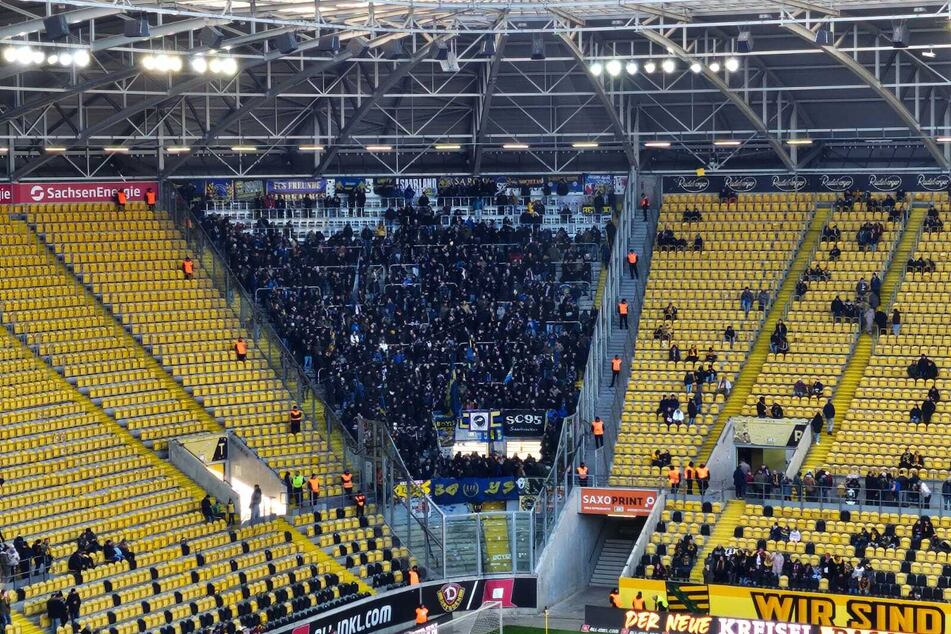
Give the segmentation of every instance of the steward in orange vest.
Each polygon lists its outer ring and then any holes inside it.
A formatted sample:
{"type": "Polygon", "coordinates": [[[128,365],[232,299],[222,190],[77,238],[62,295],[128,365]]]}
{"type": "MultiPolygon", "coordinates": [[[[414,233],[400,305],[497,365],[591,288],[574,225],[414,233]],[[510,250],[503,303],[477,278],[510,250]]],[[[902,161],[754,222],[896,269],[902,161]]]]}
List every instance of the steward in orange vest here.
{"type": "Polygon", "coordinates": [[[629,269],[630,278],[635,279],[639,278],[639,274],[637,266],[638,257],[634,250],[630,250],[626,256],[629,269]]]}
{"type": "Polygon", "coordinates": [[[583,461],[576,469],[579,484],[583,486],[587,484],[588,474],[588,468],[583,461]]]}
{"type": "Polygon", "coordinates": [[[185,279],[192,279],[194,272],[194,263],[191,258],[186,256],[182,264],[182,268],[184,275],[185,279]]]}
{"type": "Polygon", "coordinates": [[[234,345],[234,349],[236,354],[236,360],[243,362],[246,360],[247,352],[247,345],[242,337],[238,337],[234,345]]]}

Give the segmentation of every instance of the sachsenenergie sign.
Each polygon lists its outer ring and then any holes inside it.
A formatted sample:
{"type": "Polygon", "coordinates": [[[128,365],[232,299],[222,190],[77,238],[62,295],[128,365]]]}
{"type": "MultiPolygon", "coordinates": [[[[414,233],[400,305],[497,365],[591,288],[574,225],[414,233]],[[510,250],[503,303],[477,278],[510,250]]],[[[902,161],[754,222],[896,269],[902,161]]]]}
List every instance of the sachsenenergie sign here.
{"type": "Polygon", "coordinates": [[[59,203],[112,202],[119,189],[123,189],[130,201],[143,201],[147,190],[151,189],[158,197],[159,187],[157,181],[114,181],[112,182],[73,182],[0,184],[0,204],[59,203]]]}

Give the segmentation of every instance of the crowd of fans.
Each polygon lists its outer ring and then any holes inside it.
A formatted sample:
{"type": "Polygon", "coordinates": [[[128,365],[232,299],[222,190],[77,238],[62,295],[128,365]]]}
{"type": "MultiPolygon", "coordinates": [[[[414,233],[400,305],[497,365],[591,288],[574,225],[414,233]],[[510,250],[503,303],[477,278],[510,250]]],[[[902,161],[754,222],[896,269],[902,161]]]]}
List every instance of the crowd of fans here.
{"type": "Polygon", "coordinates": [[[595,227],[572,236],[531,227],[455,220],[448,226],[434,226],[423,212],[403,217],[395,231],[365,229],[359,236],[348,229],[329,237],[313,232],[299,242],[281,232],[259,227],[254,232],[221,216],[208,215],[201,221],[249,292],[259,295],[280,335],[325,388],[327,400],[351,425],[361,418],[387,421],[409,469],[422,478],[434,474],[440,453],[431,419],[433,411],[459,412],[474,408],[548,410],[549,423],[556,425],[575,408],[578,372],[584,368],[595,315],[579,307],[579,300],[591,290],[593,261],[600,256],[604,235],[595,227]]]}

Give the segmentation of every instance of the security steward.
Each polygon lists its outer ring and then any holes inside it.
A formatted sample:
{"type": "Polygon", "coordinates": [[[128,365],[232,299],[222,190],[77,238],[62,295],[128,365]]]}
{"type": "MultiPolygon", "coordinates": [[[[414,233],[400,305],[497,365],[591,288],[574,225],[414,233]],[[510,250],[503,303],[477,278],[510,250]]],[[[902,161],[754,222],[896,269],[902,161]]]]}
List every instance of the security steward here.
{"type": "Polygon", "coordinates": [[[312,473],[307,482],[311,508],[316,507],[317,499],[319,498],[320,490],[320,481],[316,473],[312,473]]]}
{"type": "Polygon", "coordinates": [[[630,279],[639,279],[639,274],[637,265],[638,257],[634,250],[629,250],[629,251],[626,257],[629,269],[630,279]]]}
{"type": "Polygon", "coordinates": [[[595,448],[599,449],[603,447],[604,439],[604,423],[597,415],[591,423],[591,428],[595,443],[595,448]]]}
{"type": "Polygon", "coordinates": [[[684,479],[686,487],[686,493],[692,495],[693,491],[694,482],[697,478],[696,469],[693,462],[690,460],[684,470],[684,479]]]}
{"type": "Polygon", "coordinates": [[[289,415],[289,432],[292,434],[298,434],[301,430],[301,425],[303,417],[303,413],[297,404],[294,404],[291,409],[289,415]]]}
{"type": "Polygon", "coordinates": [[[619,596],[619,591],[616,586],[609,594],[610,606],[616,608],[620,608],[621,606],[619,602],[620,594],[619,596]]]}
{"type": "Polygon", "coordinates": [[[414,565],[409,571],[408,574],[409,586],[420,585],[420,575],[419,571],[418,566],[414,565]]]}
{"type": "Polygon", "coordinates": [[[190,257],[186,256],[182,264],[182,269],[185,279],[189,280],[193,279],[194,271],[194,263],[190,257]]]}
{"type": "Polygon", "coordinates": [[[246,362],[247,352],[247,344],[243,338],[239,336],[236,341],[234,345],[234,349],[236,356],[236,360],[242,362],[246,362]]]}
{"type": "Polygon", "coordinates": [[[421,625],[425,624],[428,620],[428,610],[424,604],[421,604],[415,609],[416,617],[415,621],[417,625],[421,625]]]}
{"type": "Polygon", "coordinates": [[[127,195],[124,190],[120,189],[116,193],[116,202],[118,211],[124,211],[125,207],[127,203],[128,199],[127,195]]]}
{"type": "Polygon", "coordinates": [[[636,611],[642,611],[646,609],[646,603],[642,595],[642,592],[638,592],[632,603],[632,609],[636,611]]]}
{"type": "Polygon", "coordinates": [[[681,479],[681,473],[679,467],[670,464],[667,475],[670,488],[671,492],[678,492],[681,479]]]}
{"type": "Polygon", "coordinates": [[[611,362],[612,378],[611,383],[609,387],[613,388],[619,378],[622,368],[622,361],[619,355],[615,355],[611,362]]]}
{"type": "Polygon", "coordinates": [[[144,198],[145,202],[151,212],[153,210],[154,212],[157,200],[156,193],[150,188],[148,188],[145,193],[144,198]]]}
{"type": "Polygon", "coordinates": [[[576,469],[579,484],[584,487],[587,483],[588,477],[588,468],[583,461],[576,469]]]}
{"type": "Polygon", "coordinates": [[[705,494],[709,485],[710,473],[708,468],[705,463],[701,463],[696,469],[696,473],[698,482],[699,492],[701,495],[705,494]]]}
{"type": "Polygon", "coordinates": [[[360,489],[354,498],[354,501],[356,505],[356,513],[357,517],[363,517],[365,514],[365,508],[367,499],[365,494],[360,489]]]}
{"type": "Polygon", "coordinates": [[[345,495],[352,496],[353,482],[353,476],[349,470],[345,470],[341,476],[341,484],[345,495]]]}
{"type": "Polygon", "coordinates": [[[617,306],[617,313],[618,311],[620,329],[627,330],[628,328],[628,314],[629,310],[628,305],[626,299],[622,298],[617,306]]]}

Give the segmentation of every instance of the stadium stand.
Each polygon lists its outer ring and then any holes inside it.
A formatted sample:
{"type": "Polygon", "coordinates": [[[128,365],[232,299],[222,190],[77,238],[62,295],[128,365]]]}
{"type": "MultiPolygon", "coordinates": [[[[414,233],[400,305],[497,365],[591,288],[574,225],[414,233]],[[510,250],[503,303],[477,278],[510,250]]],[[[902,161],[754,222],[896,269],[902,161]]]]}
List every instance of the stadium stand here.
{"type": "Polygon", "coordinates": [[[162,212],[150,212],[141,205],[130,204],[119,217],[108,203],[76,205],[31,205],[26,220],[82,281],[182,386],[224,427],[235,430],[275,471],[317,475],[322,478],[322,495],[340,495],[339,476],[343,466],[328,448],[326,440],[312,434],[290,435],[287,421],[293,399],[206,273],[199,257],[194,259],[194,278],[185,281],[182,266],[189,251],[173,224],[162,212]],[[247,360],[237,362],[234,347],[238,336],[247,341],[247,360]]]}
{"type": "Polygon", "coordinates": [[[4,217],[0,221],[5,243],[5,251],[0,262],[6,286],[3,302],[3,321],[42,356],[48,356],[52,365],[60,370],[68,380],[111,414],[135,436],[154,449],[162,451],[169,437],[217,429],[216,425],[151,358],[138,348],[133,340],[35,239],[22,222],[4,217]]]}
{"type": "MultiPolygon", "coordinates": [[[[302,538],[281,519],[232,529],[221,520],[207,522],[197,508],[203,492],[134,439],[96,405],[5,329],[0,334],[0,364],[4,378],[0,422],[4,491],[1,501],[5,535],[43,544],[47,539],[49,560],[42,556],[19,562],[27,580],[13,584],[18,609],[40,626],[48,627],[47,602],[53,592],[76,590],[81,598],[78,624],[114,634],[150,631],[167,633],[196,631],[216,623],[253,625],[317,606],[329,607],[372,591],[333,560],[302,538]],[[120,561],[107,562],[104,549],[126,540],[129,548],[120,561]]],[[[23,234],[9,223],[3,223],[3,249],[22,258],[23,234]]],[[[3,301],[16,296],[24,279],[4,276],[3,301]]],[[[14,628],[26,634],[36,630],[16,619],[14,628]]],[[[55,274],[41,279],[54,288],[61,282],[55,274]]],[[[62,634],[73,629],[61,626],[54,631],[62,634]]],[[[31,280],[34,289],[44,288],[38,280],[31,280]]]]}
{"type": "Polygon", "coordinates": [[[603,234],[593,227],[574,235],[506,223],[500,226],[457,219],[448,227],[411,223],[390,233],[365,228],[359,236],[347,228],[329,237],[311,233],[300,243],[275,230],[256,230],[210,214],[201,222],[251,293],[264,290],[266,307],[279,332],[325,387],[328,403],[339,409],[345,422],[352,425],[357,417],[387,421],[409,470],[428,478],[439,465],[439,452],[431,418],[433,407],[459,412],[465,407],[549,409],[549,426],[556,438],[559,420],[573,411],[576,400],[575,383],[587,357],[594,283],[598,280],[603,234]]]}
{"type": "Polygon", "coordinates": [[[720,503],[716,503],[677,499],[670,497],[666,501],[660,520],[651,535],[640,562],[635,568],[634,575],[654,579],[687,579],[696,562],[697,555],[701,552],[714,530],[718,530],[724,519],[721,515],[723,509],[720,503]]]}
{"type": "Polygon", "coordinates": [[[929,518],[914,513],[854,511],[784,506],[767,506],[733,501],[744,507],[741,521],[728,545],[736,550],[731,556],[720,543],[711,548],[703,567],[703,579],[709,582],[758,585],[788,588],[933,600],[951,600],[951,562],[948,557],[951,546],[947,541],[951,530],[951,517],[929,518]]]}
{"type": "Polygon", "coordinates": [[[672,463],[682,468],[698,457],[702,443],[709,437],[726,396],[716,393],[721,377],[734,384],[763,321],[764,312],[758,308],[759,292],[764,291],[765,309],[770,306],[804,232],[808,220],[815,212],[814,198],[806,194],[741,195],[734,205],[711,194],[678,194],[665,197],[658,226],[684,242],[683,248],[665,248],[659,235],[642,311],[639,344],[635,352],[611,480],[612,484],[662,483],[666,460],[651,456],[654,449],[670,451],[672,463]],[[715,382],[704,385],[696,424],[690,425],[690,407],[685,393],[685,373],[700,368],[706,371],[711,365],[716,374],[715,382]],[[677,396],[684,423],[668,430],[666,420],[677,406],[661,414],[659,404],[671,394],[677,396]],[[740,295],[747,286],[754,296],[748,313],[741,308],[740,295]],[[736,332],[735,344],[724,340],[728,325],[736,332]],[[702,237],[702,252],[693,249],[695,233],[702,237]],[[681,361],[670,360],[674,344],[680,352],[681,361]],[[668,319],[666,307],[676,308],[676,319],[668,319]],[[701,214],[699,220],[684,221],[696,210],[701,214]],[[665,438],[662,447],[654,441],[660,434],[665,438]],[[695,347],[697,360],[687,361],[695,347]],[[706,361],[709,350],[716,359],[706,361]]]}
{"type": "MultiPolygon", "coordinates": [[[[882,472],[897,473],[900,468],[911,468],[902,461],[905,453],[921,453],[925,459],[924,468],[915,469],[923,480],[943,481],[950,473],[941,449],[947,442],[940,426],[949,420],[942,397],[943,382],[912,379],[907,370],[924,354],[934,361],[941,374],[951,363],[947,342],[943,337],[943,324],[946,320],[945,299],[947,237],[943,231],[928,231],[925,226],[926,210],[930,203],[930,193],[928,199],[915,204],[905,237],[906,249],[897,254],[890,277],[902,282],[886,294],[895,296],[894,307],[900,310],[900,329],[897,335],[889,325],[878,339],[867,367],[856,370],[860,378],[855,395],[825,462],[832,471],[841,476],[852,474],[865,477],[867,491],[882,472]],[[919,258],[934,261],[936,271],[922,272],[908,262],[917,262],[919,258]],[[918,409],[918,422],[912,421],[913,409],[918,409]],[[938,398],[929,399],[929,392],[938,398]],[[933,405],[930,415],[928,401],[933,405]]],[[[947,210],[946,193],[936,200],[936,209],[947,210]]]]}
{"type": "MultiPolygon", "coordinates": [[[[939,218],[944,195],[916,194],[908,209],[894,214],[857,202],[848,210],[826,195],[821,206],[833,206],[828,227],[838,226],[842,233],[839,259],[828,263],[828,245],[816,234],[815,256],[809,270],[821,265],[832,274],[829,280],[810,279],[804,295],[794,300],[786,316],[791,350],[787,356],[771,354],[755,381],[754,392],[789,400],[793,383],[809,368],[817,374],[846,416],[828,440],[812,448],[801,473],[793,479],[783,478],[781,486],[756,481],[746,490],[746,499],[730,499],[691,571],[689,580],[934,600],[951,599],[949,517],[927,517],[933,491],[925,485],[948,477],[941,464],[918,456],[945,445],[945,440],[924,422],[908,427],[909,409],[934,396],[935,381],[910,378],[909,371],[924,353],[941,367],[945,351],[933,337],[942,328],[928,310],[942,289],[943,235],[939,218]],[[860,333],[865,325],[857,316],[844,326],[826,327],[820,339],[809,339],[803,353],[795,351],[796,333],[815,333],[834,320],[828,307],[835,294],[854,302],[855,281],[870,270],[878,272],[882,281],[878,292],[882,311],[890,313],[892,302],[902,309],[899,332],[876,322],[872,337],[860,333]],[[884,229],[878,249],[859,250],[855,237],[860,226],[882,221],[884,229]],[[822,508],[808,503],[840,500],[869,507],[822,508]],[[841,479],[824,490],[817,478],[826,468],[841,479]]],[[[655,548],[643,557],[637,574],[652,578],[657,562],[664,564],[657,578],[685,579],[686,566],[666,563],[655,548]]],[[[811,418],[822,402],[784,407],[786,416],[811,418]]],[[[745,414],[756,415],[756,397],[747,398],[745,414]]],[[[939,389],[933,422],[942,421],[939,389]]],[[[651,536],[652,544],[670,542],[669,536],[651,536]]]]}
{"type": "MultiPolygon", "coordinates": [[[[856,297],[856,285],[862,280],[872,284],[884,277],[899,231],[894,230],[894,223],[886,222],[886,211],[866,209],[865,203],[856,203],[851,210],[834,209],[829,217],[827,227],[836,227],[841,234],[840,241],[820,241],[809,267],[801,278],[805,285],[785,309],[783,322],[787,330],[788,352],[770,352],[744,405],[743,415],[758,416],[757,404],[762,397],[767,409],[778,403],[784,417],[811,419],[835,391],[840,376],[857,340],[863,317],[858,311],[863,302],[856,297]],[[868,223],[878,223],[885,228],[876,249],[861,248],[855,238],[861,228],[868,223]],[[834,320],[829,306],[836,297],[857,307],[854,316],[834,320]],[[811,389],[806,397],[794,397],[794,385],[800,380],[811,389]],[[817,380],[824,386],[819,395],[812,396],[811,391],[817,380]],[[841,252],[835,259],[830,258],[829,253],[833,246],[841,252]]],[[[877,306],[881,301],[879,290],[871,301],[877,306]]],[[[830,204],[827,200],[819,210],[828,213],[830,204]]],[[[766,416],[772,415],[761,405],[759,415],[766,416]]]]}

